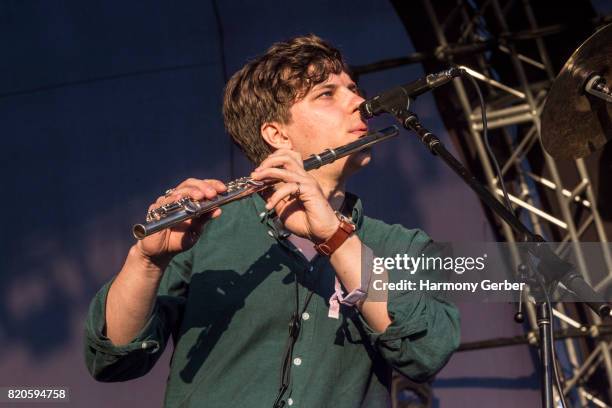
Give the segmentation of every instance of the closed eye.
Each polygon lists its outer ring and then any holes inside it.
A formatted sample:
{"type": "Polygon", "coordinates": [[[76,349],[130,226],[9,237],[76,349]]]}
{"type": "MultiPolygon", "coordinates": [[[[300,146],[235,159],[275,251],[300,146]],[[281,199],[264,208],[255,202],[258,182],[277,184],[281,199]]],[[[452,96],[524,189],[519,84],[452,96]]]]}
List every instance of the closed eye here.
{"type": "Polygon", "coordinates": [[[349,86],[348,85],[348,89],[352,92],[356,94],[356,95],[363,96],[363,93],[361,89],[356,86],[358,85],[353,84],[349,86]]]}

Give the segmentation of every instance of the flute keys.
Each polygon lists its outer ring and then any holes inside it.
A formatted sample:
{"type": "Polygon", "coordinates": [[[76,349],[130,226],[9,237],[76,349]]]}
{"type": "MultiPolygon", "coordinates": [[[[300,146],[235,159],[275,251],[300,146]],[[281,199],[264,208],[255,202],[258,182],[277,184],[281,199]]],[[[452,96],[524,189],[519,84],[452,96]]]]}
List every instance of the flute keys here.
{"type": "Polygon", "coordinates": [[[182,203],[183,209],[189,214],[194,214],[196,213],[202,208],[200,202],[191,199],[187,199],[186,201],[182,203]]]}
{"type": "Polygon", "coordinates": [[[200,203],[187,197],[182,198],[173,202],[165,204],[155,209],[148,211],[146,217],[146,222],[158,221],[165,217],[169,214],[177,211],[183,209],[187,211],[195,211],[199,210],[200,203]]]}
{"type": "Polygon", "coordinates": [[[259,187],[264,185],[265,183],[263,181],[253,180],[249,178],[248,177],[247,183],[253,186],[259,187]]]}

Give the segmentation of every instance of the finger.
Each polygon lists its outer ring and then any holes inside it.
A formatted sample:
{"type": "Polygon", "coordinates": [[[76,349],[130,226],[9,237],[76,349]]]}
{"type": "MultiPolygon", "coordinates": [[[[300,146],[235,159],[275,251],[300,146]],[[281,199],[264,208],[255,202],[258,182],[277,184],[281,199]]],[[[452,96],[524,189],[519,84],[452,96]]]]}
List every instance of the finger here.
{"type": "MultiPolygon", "coordinates": [[[[287,149],[279,149],[268,156],[259,166],[260,167],[269,159],[274,159],[280,157],[286,157],[290,160],[295,163],[300,167],[303,168],[303,162],[301,154],[295,151],[287,149]]],[[[272,166],[267,166],[270,167],[272,166]]]]}
{"type": "Polygon", "coordinates": [[[201,183],[197,184],[191,184],[181,188],[176,189],[171,197],[175,199],[187,196],[192,198],[196,200],[211,199],[218,195],[218,191],[209,184],[207,183],[201,183]]]}
{"type": "Polygon", "coordinates": [[[280,201],[289,198],[293,194],[297,192],[299,188],[297,183],[285,183],[274,192],[267,200],[266,209],[270,209],[275,207],[280,201]]]}
{"type": "Polygon", "coordinates": [[[303,163],[299,162],[299,163],[293,158],[284,154],[283,156],[273,156],[269,157],[257,167],[254,171],[260,171],[265,168],[283,168],[294,171],[298,173],[306,173],[303,167],[303,163]]]}
{"type": "Polygon", "coordinates": [[[176,186],[176,189],[182,188],[191,185],[195,185],[199,180],[195,178],[188,178],[184,180],[176,186]]]}
{"type": "Polygon", "coordinates": [[[168,202],[168,198],[172,195],[161,195],[163,196],[159,196],[153,204],[150,205],[155,208],[156,208],[168,202]]]}
{"type": "Polygon", "coordinates": [[[162,197],[159,197],[155,202],[149,205],[148,210],[149,211],[150,211],[161,206],[162,204],[161,205],[160,201],[162,197]]]}
{"type": "Polygon", "coordinates": [[[158,197],[156,201],[154,203],[150,204],[148,208],[148,212],[149,212],[156,209],[161,207],[164,205],[177,200],[181,197],[173,194],[172,195],[166,196],[162,196],[158,197]]]}
{"type": "Polygon", "coordinates": [[[227,186],[221,181],[216,179],[204,179],[203,181],[207,183],[213,187],[217,192],[223,192],[227,190],[227,186]]]}
{"type": "Polygon", "coordinates": [[[184,181],[177,186],[176,189],[177,190],[184,188],[196,188],[204,191],[207,196],[213,192],[222,192],[226,190],[225,185],[221,181],[213,179],[206,179],[202,180],[194,178],[189,178],[184,181]]]}
{"type": "Polygon", "coordinates": [[[187,187],[180,189],[176,190],[174,195],[172,196],[176,199],[180,199],[182,197],[189,197],[195,200],[201,200],[214,198],[217,194],[217,191],[213,189],[204,189],[204,190],[199,187],[195,186],[191,187],[187,187]]]}
{"type": "Polygon", "coordinates": [[[303,159],[301,153],[298,152],[293,150],[287,150],[287,151],[286,155],[301,168],[305,167],[304,166],[303,163],[303,159]]]}
{"type": "Polygon", "coordinates": [[[195,187],[186,187],[174,190],[172,194],[167,196],[159,196],[155,203],[151,204],[148,208],[148,213],[163,206],[179,200],[185,197],[189,197],[195,200],[200,200],[213,198],[217,194],[215,190],[212,191],[208,190],[205,192],[195,187]]]}
{"type": "Polygon", "coordinates": [[[280,180],[286,182],[294,182],[298,181],[304,177],[296,172],[285,169],[277,168],[266,168],[255,172],[251,173],[251,178],[258,180],[270,179],[275,180],[280,180]]]}

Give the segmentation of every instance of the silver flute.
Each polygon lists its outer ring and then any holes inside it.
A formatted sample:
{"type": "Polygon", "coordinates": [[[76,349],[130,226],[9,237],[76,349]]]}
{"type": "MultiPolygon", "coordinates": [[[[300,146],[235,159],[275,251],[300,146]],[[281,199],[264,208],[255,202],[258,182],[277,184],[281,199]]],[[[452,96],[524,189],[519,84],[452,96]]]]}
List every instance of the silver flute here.
{"type": "MultiPolygon", "coordinates": [[[[188,219],[195,218],[212,211],[228,203],[261,191],[279,182],[277,181],[266,182],[254,180],[249,177],[241,177],[226,184],[226,191],[217,195],[213,199],[195,200],[189,197],[184,197],[178,200],[161,206],[148,212],[145,223],[135,224],[132,229],[133,236],[139,240],[164,229],[169,228],[188,219]]],[[[313,170],[330,163],[338,159],[369,147],[399,134],[398,126],[391,126],[381,130],[369,132],[355,141],[333,149],[326,149],[321,153],[312,155],[303,162],[305,171],[313,170]]]]}

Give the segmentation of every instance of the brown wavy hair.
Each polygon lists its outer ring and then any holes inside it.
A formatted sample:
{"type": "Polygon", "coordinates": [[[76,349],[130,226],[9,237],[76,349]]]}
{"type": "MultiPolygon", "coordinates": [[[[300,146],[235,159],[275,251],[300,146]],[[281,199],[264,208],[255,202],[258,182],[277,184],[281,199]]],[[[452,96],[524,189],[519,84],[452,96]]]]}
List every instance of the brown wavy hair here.
{"type": "Polygon", "coordinates": [[[310,34],[274,44],[262,55],[249,62],[232,76],[226,85],[223,104],[223,115],[226,128],[233,140],[253,163],[257,165],[274,150],[261,136],[261,126],[267,122],[290,123],[291,119],[289,110],[292,105],[306,95],[312,87],[323,82],[332,74],[350,72],[339,50],[315,35],[310,34]]]}

